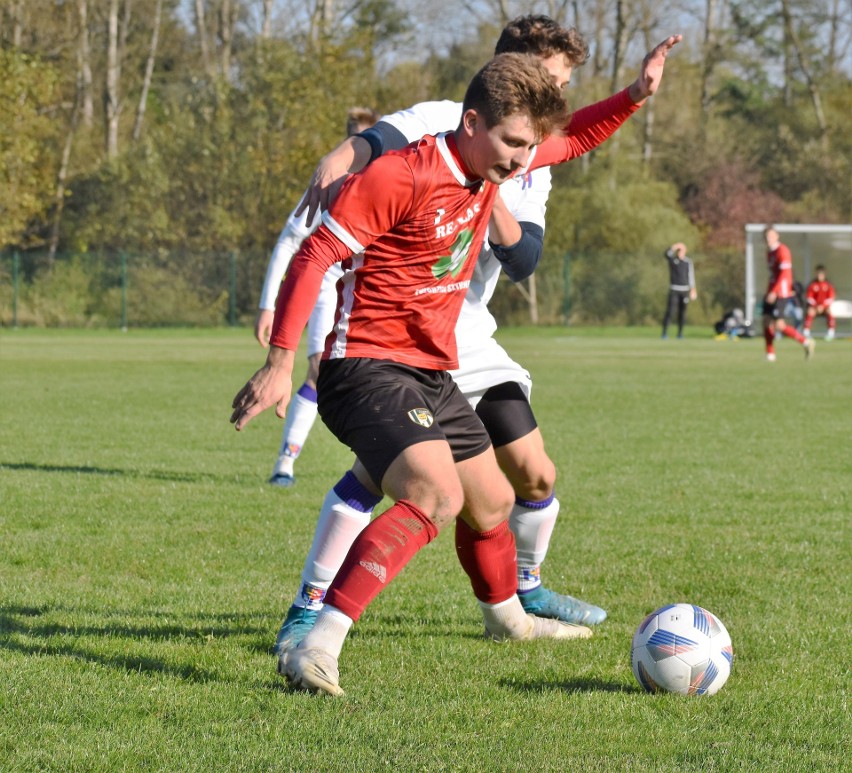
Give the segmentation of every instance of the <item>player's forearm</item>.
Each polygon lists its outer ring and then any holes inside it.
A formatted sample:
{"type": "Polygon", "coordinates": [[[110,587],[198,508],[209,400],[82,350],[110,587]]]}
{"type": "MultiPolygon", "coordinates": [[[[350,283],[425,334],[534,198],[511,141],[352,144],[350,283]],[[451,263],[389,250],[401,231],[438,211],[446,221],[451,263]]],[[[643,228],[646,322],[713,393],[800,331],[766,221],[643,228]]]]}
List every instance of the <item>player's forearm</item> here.
{"type": "Polygon", "coordinates": [[[519,224],[522,236],[513,244],[505,246],[493,243],[489,234],[489,242],[495,255],[509,278],[514,282],[518,282],[529,277],[535,270],[540,261],[543,249],[543,229],[538,224],[524,222],[519,224]]]}
{"type": "Polygon", "coordinates": [[[302,235],[297,235],[287,228],[282,232],[274,248],[268,264],[259,304],[259,309],[274,310],[275,302],[281,283],[293,256],[297,251],[303,239],[302,235]]]}
{"type": "Polygon", "coordinates": [[[631,99],[626,88],[620,92],[602,101],[580,109],[572,115],[564,136],[552,136],[545,140],[538,148],[531,168],[535,168],[562,163],[584,154],[597,147],[614,134],[639,107],[631,99]]]}
{"type": "Polygon", "coordinates": [[[333,174],[335,179],[347,174],[360,172],[369,162],[371,157],[371,148],[369,142],[362,137],[355,135],[343,141],[329,153],[321,159],[319,168],[324,168],[328,174],[333,174]]]}

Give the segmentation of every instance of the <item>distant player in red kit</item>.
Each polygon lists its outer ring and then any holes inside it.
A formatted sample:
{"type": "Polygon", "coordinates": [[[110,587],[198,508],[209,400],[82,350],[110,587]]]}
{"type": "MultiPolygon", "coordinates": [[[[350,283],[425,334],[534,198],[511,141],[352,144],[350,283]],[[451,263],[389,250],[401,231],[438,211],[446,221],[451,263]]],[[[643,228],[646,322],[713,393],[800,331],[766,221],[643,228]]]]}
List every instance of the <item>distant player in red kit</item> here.
{"type": "Polygon", "coordinates": [[[825,316],[827,324],[826,341],[831,341],[835,334],[835,319],[831,313],[831,305],[835,299],[835,290],[832,284],[827,280],[824,266],[818,265],[816,269],[816,276],[809,285],[806,292],[807,309],[804,325],[804,335],[809,338],[812,322],[816,316],[825,316]]]}
{"type": "Polygon", "coordinates": [[[767,265],[769,273],[768,289],[763,301],[763,325],[766,348],[766,359],[773,363],[776,358],[774,347],[776,330],[786,336],[792,338],[804,347],[806,360],[812,356],[815,345],[812,339],[806,338],[793,327],[786,324],[782,317],[782,312],[787,300],[795,295],[792,265],[792,258],[789,248],[781,242],[777,231],[772,226],[765,228],[764,235],[767,246],[767,265]]]}

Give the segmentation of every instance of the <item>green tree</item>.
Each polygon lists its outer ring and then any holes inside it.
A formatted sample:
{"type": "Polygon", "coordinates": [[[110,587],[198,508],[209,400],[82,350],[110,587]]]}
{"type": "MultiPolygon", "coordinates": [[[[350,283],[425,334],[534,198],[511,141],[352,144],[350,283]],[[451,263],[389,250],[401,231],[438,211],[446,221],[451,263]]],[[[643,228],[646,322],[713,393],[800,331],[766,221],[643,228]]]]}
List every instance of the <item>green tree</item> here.
{"type": "Polygon", "coordinates": [[[58,133],[58,125],[51,119],[51,111],[57,107],[59,75],[52,66],[40,59],[9,50],[0,49],[0,112],[4,124],[0,132],[0,248],[12,245],[27,246],[38,238],[38,219],[45,216],[52,202],[58,133]]]}

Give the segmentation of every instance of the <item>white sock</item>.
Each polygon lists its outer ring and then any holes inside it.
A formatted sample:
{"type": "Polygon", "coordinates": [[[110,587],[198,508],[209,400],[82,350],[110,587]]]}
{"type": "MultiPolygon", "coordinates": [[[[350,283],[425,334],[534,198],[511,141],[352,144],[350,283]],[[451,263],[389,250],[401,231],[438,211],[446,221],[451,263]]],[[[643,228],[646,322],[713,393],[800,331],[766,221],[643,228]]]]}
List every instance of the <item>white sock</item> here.
{"type": "Polygon", "coordinates": [[[318,414],[317,401],[298,393],[290,401],[287,411],[280,450],[274,473],[293,474],[293,464],[300,454],[318,414]]]}
{"type": "Polygon", "coordinates": [[[525,639],[532,625],[516,594],[506,600],[493,605],[479,601],[486,629],[493,636],[509,639],[525,639]]]}
{"type": "Polygon", "coordinates": [[[318,648],[331,654],[334,658],[339,658],[343,644],[353,623],[352,619],[334,607],[327,605],[320,612],[314,625],[302,641],[300,647],[304,649],[318,648]]]}
{"type": "Polygon", "coordinates": [[[531,590],[541,585],[540,568],[546,556],[560,506],[559,502],[552,494],[551,497],[539,503],[518,499],[510,515],[509,526],[515,537],[517,554],[518,588],[520,592],[531,590]]]}
{"type": "Polygon", "coordinates": [[[294,604],[312,609],[320,609],[327,589],[339,570],[352,544],[363,529],[371,522],[372,506],[366,512],[358,508],[368,505],[351,504],[342,499],[335,487],[328,492],[323,502],[311,547],[302,571],[302,585],[294,604]]]}

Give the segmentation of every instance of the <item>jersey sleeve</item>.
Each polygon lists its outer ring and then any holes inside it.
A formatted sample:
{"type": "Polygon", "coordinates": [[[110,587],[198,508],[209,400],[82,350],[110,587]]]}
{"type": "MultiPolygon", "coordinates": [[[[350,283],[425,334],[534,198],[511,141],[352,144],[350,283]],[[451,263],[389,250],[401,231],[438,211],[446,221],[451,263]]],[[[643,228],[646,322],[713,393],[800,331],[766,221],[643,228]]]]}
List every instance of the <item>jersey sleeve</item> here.
{"type": "Polygon", "coordinates": [[[280,234],[270,257],[268,264],[259,304],[259,309],[273,310],[282,280],[293,257],[302,243],[319,225],[321,221],[318,212],[311,223],[307,223],[307,210],[297,217],[294,210],[288,217],[286,224],[280,234]]]}
{"type": "Polygon", "coordinates": [[[499,194],[512,214],[518,222],[532,223],[544,229],[545,225],[546,207],[549,194],[552,188],[552,175],[549,167],[543,167],[528,173],[523,180],[517,180],[508,181],[499,187],[499,194]],[[509,186],[520,186],[515,188],[509,186]]]}
{"type": "Polygon", "coordinates": [[[447,100],[420,103],[409,108],[383,117],[380,123],[388,124],[400,132],[406,138],[407,144],[415,141],[426,135],[435,135],[443,132],[455,130],[458,126],[462,115],[462,104],[447,100]]]}
{"type": "Polygon", "coordinates": [[[817,304],[818,283],[814,281],[809,284],[806,291],[806,300],[808,305],[816,306],[817,304]]]}
{"type": "Polygon", "coordinates": [[[641,106],[630,99],[627,88],[607,99],[576,111],[572,116],[563,136],[552,135],[539,145],[530,165],[530,169],[563,163],[584,154],[597,147],[612,135],[641,106]]]}

